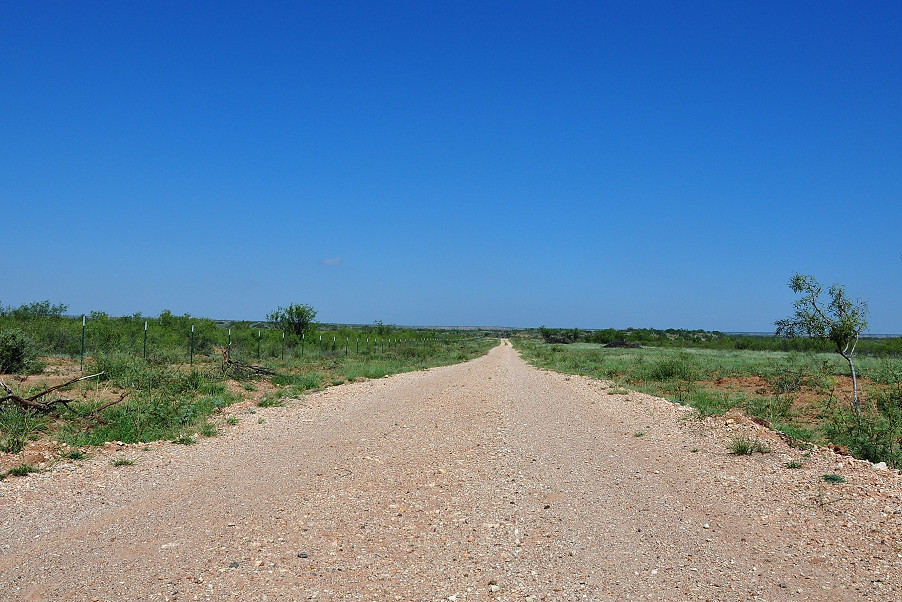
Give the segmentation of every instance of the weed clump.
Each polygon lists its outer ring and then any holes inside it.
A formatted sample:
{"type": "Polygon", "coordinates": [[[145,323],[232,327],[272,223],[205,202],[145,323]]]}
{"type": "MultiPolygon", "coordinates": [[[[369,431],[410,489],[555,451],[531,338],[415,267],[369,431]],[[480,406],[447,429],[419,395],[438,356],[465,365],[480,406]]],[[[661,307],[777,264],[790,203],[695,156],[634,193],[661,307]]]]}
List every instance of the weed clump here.
{"type": "Polygon", "coordinates": [[[18,407],[8,405],[0,407],[0,448],[0,452],[9,453],[18,453],[24,449],[29,440],[36,440],[46,428],[47,418],[31,410],[22,409],[18,407]]]}
{"type": "Polygon", "coordinates": [[[262,408],[275,407],[279,407],[284,406],[284,398],[277,393],[270,395],[265,395],[258,401],[257,406],[262,408]]]}
{"type": "Polygon", "coordinates": [[[24,463],[11,469],[3,475],[18,476],[25,476],[32,473],[40,472],[40,469],[26,463],[24,463]]]}
{"type": "Polygon", "coordinates": [[[732,439],[728,447],[729,453],[735,455],[750,455],[754,453],[770,453],[771,449],[766,443],[746,435],[740,435],[732,439]]]}

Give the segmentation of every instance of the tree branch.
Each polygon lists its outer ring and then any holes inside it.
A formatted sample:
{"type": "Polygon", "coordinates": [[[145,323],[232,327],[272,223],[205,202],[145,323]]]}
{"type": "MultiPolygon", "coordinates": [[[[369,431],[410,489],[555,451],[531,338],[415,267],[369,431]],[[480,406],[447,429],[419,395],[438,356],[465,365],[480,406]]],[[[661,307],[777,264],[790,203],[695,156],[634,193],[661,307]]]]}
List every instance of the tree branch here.
{"type": "Polygon", "coordinates": [[[46,389],[30,397],[24,398],[17,394],[4,382],[0,379],[0,385],[8,394],[0,399],[0,403],[11,401],[22,408],[29,409],[33,409],[42,412],[49,412],[55,404],[61,404],[69,409],[67,404],[75,400],[60,398],[44,402],[39,399],[51,392],[64,388],[77,382],[102,375],[104,372],[95,374],[73,379],[66,382],[46,389]]]}

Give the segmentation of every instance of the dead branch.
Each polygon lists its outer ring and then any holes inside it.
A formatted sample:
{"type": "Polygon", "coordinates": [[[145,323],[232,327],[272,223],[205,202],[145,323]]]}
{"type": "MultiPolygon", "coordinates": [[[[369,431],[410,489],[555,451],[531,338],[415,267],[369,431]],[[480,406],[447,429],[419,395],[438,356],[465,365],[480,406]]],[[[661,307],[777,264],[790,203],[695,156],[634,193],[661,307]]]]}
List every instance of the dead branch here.
{"type": "Polygon", "coordinates": [[[4,382],[0,379],[0,387],[6,391],[7,395],[0,398],[0,404],[7,402],[12,402],[22,408],[44,412],[48,412],[52,410],[54,405],[60,404],[70,409],[67,404],[75,400],[71,399],[58,398],[48,401],[41,401],[41,398],[50,393],[61,389],[80,381],[100,376],[105,372],[95,374],[76,378],[55,386],[46,389],[36,394],[29,397],[23,397],[18,395],[4,382]]]}
{"type": "Polygon", "coordinates": [[[267,369],[257,366],[245,363],[231,359],[229,347],[222,347],[220,350],[223,358],[223,362],[221,368],[224,373],[238,379],[246,377],[253,374],[260,375],[275,375],[276,373],[267,369]]]}
{"type": "Polygon", "coordinates": [[[114,405],[121,403],[127,396],[129,392],[126,390],[121,393],[119,399],[104,404],[94,410],[88,415],[82,415],[82,418],[91,417],[97,424],[104,424],[107,422],[100,416],[100,412],[114,405]]]}

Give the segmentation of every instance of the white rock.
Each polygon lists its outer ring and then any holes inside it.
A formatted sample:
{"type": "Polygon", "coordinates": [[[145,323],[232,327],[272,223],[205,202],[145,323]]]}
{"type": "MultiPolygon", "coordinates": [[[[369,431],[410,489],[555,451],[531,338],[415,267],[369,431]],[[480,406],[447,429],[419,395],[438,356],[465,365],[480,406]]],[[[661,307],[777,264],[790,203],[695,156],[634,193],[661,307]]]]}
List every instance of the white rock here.
{"type": "Polygon", "coordinates": [[[887,470],[887,467],[888,469],[886,462],[880,462],[878,463],[874,463],[872,466],[874,470],[882,470],[880,471],[887,470]]]}

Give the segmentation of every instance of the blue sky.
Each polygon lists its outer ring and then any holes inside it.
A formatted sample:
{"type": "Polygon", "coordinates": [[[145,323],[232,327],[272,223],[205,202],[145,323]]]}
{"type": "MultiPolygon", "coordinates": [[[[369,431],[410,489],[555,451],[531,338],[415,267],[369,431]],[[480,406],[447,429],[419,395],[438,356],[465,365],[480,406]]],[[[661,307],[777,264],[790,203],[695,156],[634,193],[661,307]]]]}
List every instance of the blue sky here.
{"type": "Polygon", "coordinates": [[[261,319],[278,305],[309,302],[326,322],[577,327],[642,327],[764,331],[792,311],[788,280],[795,271],[813,274],[826,285],[838,281],[870,304],[872,333],[902,333],[902,4],[895,2],[484,2],[254,2],[10,2],[0,12],[0,197],[3,221],[0,303],[11,305],[45,299],[68,304],[72,314],[100,309],[114,315],[171,311],[218,318],[261,319]]]}

